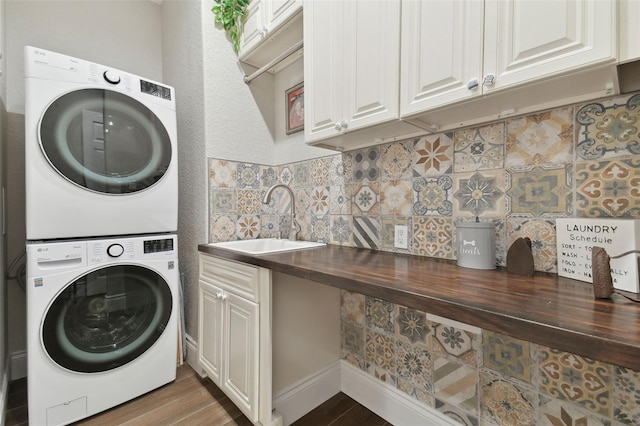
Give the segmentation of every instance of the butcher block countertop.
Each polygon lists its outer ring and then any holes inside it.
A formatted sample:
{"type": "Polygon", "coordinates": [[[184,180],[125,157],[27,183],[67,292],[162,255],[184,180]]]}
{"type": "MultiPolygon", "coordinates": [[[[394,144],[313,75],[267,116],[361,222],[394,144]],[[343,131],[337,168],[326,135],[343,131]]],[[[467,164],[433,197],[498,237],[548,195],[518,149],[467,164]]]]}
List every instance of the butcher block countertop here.
{"type": "Polygon", "coordinates": [[[532,277],[509,273],[504,270],[477,270],[457,266],[454,261],[330,245],[325,247],[260,255],[248,255],[203,244],[197,246],[201,252],[266,268],[343,289],[375,297],[401,305],[528,341],[635,370],[640,371],[640,305],[617,294],[606,300],[594,300],[592,285],[552,274],[537,273],[532,277]]]}

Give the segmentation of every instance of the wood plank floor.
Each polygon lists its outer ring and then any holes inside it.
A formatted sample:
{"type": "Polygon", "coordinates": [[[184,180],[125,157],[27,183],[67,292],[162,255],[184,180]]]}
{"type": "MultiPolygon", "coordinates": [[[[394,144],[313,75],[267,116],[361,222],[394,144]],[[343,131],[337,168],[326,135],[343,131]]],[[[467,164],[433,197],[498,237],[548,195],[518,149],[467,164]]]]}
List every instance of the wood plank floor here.
{"type": "MultiPolygon", "coordinates": [[[[185,364],[178,369],[176,381],[114,408],[81,421],[75,424],[85,426],[148,425],[175,425],[248,426],[252,424],[229,399],[207,378],[203,379],[198,376],[191,367],[185,364]]],[[[294,423],[293,426],[348,426],[352,425],[389,426],[390,424],[344,394],[339,393],[294,423]]],[[[10,383],[5,426],[28,425],[27,392],[27,382],[25,378],[10,383]]]]}

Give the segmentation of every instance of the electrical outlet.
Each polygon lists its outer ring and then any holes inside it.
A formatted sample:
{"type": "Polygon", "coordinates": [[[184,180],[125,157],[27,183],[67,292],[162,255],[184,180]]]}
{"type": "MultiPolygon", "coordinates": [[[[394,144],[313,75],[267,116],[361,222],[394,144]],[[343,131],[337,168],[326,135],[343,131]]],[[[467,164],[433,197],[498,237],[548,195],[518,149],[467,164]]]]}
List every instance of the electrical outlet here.
{"type": "Polygon", "coordinates": [[[405,225],[395,225],[395,230],[394,228],[395,233],[394,244],[395,248],[408,249],[408,227],[405,225]]]}

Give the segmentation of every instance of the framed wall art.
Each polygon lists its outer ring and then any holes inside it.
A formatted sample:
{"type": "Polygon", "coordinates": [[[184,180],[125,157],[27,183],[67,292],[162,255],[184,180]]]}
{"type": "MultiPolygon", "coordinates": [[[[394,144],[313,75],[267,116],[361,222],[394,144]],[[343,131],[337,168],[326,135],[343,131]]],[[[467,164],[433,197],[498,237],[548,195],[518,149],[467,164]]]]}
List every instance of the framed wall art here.
{"type": "Polygon", "coordinates": [[[304,83],[300,83],[290,88],[285,92],[286,108],[285,107],[286,115],[286,133],[287,135],[301,131],[304,129],[304,83]]]}

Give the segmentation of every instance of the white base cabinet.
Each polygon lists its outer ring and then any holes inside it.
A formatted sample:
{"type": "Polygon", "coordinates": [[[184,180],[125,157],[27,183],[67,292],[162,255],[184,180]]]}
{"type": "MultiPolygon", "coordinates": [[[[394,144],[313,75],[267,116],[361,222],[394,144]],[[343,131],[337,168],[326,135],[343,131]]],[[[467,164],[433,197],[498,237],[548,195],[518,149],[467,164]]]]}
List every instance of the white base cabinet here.
{"type": "Polygon", "coordinates": [[[200,253],[199,290],[199,333],[198,358],[202,370],[255,425],[281,425],[281,419],[277,413],[272,412],[272,357],[271,334],[271,274],[269,270],[200,253]]]}

